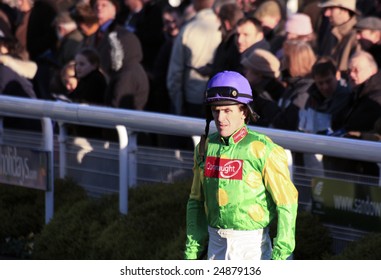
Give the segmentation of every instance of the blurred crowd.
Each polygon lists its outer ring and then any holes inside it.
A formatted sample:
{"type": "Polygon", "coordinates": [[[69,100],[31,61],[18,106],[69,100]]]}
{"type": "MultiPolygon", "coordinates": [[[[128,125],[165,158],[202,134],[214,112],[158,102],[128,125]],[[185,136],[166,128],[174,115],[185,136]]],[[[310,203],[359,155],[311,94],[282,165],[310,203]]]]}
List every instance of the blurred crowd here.
{"type": "MultiPolygon", "coordinates": [[[[377,141],[381,141],[381,74],[379,70],[381,63],[381,0],[375,0],[288,0],[76,0],[1,0],[0,5],[0,90],[2,94],[128,109],[140,110],[204,118],[203,100],[206,84],[213,75],[226,69],[242,73],[250,82],[254,97],[253,108],[261,117],[255,125],[293,131],[377,141]]],[[[378,176],[378,166],[374,163],[325,157],[323,167],[335,170],[378,176]]],[[[177,138],[146,135],[145,140],[150,145],[188,148],[187,142],[177,138]]],[[[114,137],[113,132],[76,126],[70,133],[97,138],[114,137]]],[[[312,165],[315,159],[313,155],[295,154],[295,160],[302,165],[312,165]]],[[[5,126],[32,129],[33,123],[18,123],[17,119],[7,119],[5,126]]]]}

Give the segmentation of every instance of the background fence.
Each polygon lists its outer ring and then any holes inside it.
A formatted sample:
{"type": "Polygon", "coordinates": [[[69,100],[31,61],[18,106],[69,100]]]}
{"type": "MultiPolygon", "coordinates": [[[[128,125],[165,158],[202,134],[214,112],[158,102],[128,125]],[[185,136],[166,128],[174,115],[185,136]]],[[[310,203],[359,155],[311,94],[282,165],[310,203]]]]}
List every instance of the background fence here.
{"type": "MultiPolygon", "coordinates": [[[[193,152],[189,150],[167,149],[138,145],[136,139],[137,133],[151,133],[167,135],[192,137],[197,142],[197,136],[203,133],[205,120],[155,113],[90,106],[68,103],[0,96],[0,111],[2,116],[13,116],[37,119],[49,118],[55,129],[51,136],[54,144],[53,156],[55,176],[60,177],[70,176],[87,190],[90,195],[97,196],[102,194],[119,192],[121,204],[128,199],[128,188],[151,182],[171,182],[192,176],[193,152]],[[120,142],[113,142],[67,136],[65,127],[67,123],[117,129],[120,142]]],[[[268,136],[274,141],[290,151],[325,155],[376,162],[381,162],[381,143],[316,135],[257,127],[251,128],[268,136]]],[[[311,179],[318,174],[325,176],[320,171],[307,166],[294,166],[290,156],[290,166],[295,184],[299,191],[300,197],[299,202],[300,208],[308,210],[311,208],[311,179]]],[[[44,146],[44,134],[6,129],[1,131],[1,138],[2,143],[34,148],[44,146]]],[[[364,235],[364,231],[327,224],[335,241],[335,246],[339,248],[348,241],[355,240],[364,235]]],[[[345,179],[377,186],[381,186],[380,179],[352,174],[346,174],[345,179]]],[[[121,212],[127,209],[128,205],[122,205],[121,212]]],[[[210,131],[215,131],[213,124],[210,131]]]]}

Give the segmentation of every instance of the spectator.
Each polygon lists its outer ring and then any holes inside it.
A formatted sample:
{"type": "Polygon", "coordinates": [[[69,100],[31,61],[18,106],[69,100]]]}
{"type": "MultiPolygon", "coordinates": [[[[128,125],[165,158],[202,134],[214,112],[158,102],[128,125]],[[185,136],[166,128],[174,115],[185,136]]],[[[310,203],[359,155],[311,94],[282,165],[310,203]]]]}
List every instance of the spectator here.
{"type": "Polygon", "coordinates": [[[39,99],[45,99],[52,100],[55,98],[51,95],[50,88],[50,84],[54,74],[59,67],[55,60],[54,55],[57,45],[58,40],[53,22],[58,13],[57,2],[52,0],[35,0],[32,9],[31,9],[27,26],[26,46],[31,60],[36,61],[38,68],[36,75],[33,80],[34,89],[39,99]]]}
{"type": "Polygon", "coordinates": [[[142,63],[150,79],[154,62],[165,39],[163,33],[162,9],[163,7],[162,2],[154,0],[124,0],[124,4],[128,7],[130,11],[124,23],[125,28],[136,35],[139,39],[141,43],[143,52],[143,58],[142,63]]]}
{"type": "Polygon", "coordinates": [[[30,14],[35,0],[23,0],[19,1],[15,1],[15,7],[19,10],[20,14],[19,24],[16,27],[15,32],[15,36],[19,42],[22,48],[22,59],[26,60],[30,59],[30,56],[27,50],[27,32],[30,14]]]}
{"type": "Polygon", "coordinates": [[[376,17],[365,17],[358,22],[355,26],[357,33],[357,38],[361,46],[362,50],[369,52],[374,58],[377,64],[380,69],[381,63],[381,19],[376,17]]]}
{"type": "Polygon", "coordinates": [[[128,46],[131,41],[138,41],[138,38],[132,33],[126,30],[123,26],[119,25],[115,19],[119,8],[119,1],[115,0],[91,0],[90,2],[92,7],[97,15],[99,27],[96,32],[84,40],[84,45],[95,48],[101,56],[101,68],[107,76],[107,78],[111,78],[116,73],[121,70],[125,61],[125,57],[128,53],[128,46]]]}
{"type": "Polygon", "coordinates": [[[259,48],[267,50],[270,50],[270,45],[264,36],[263,29],[260,21],[255,18],[251,17],[244,17],[237,22],[236,29],[236,40],[239,52],[241,53],[241,58],[248,53],[251,53],[254,49],[259,48]]]}
{"type": "MultiPolygon", "coordinates": [[[[339,116],[341,123],[337,130],[342,132],[342,136],[352,136],[345,133],[352,131],[361,131],[365,132],[373,130],[377,121],[381,116],[381,76],[377,64],[374,59],[369,53],[362,51],[358,51],[350,58],[349,65],[349,72],[350,82],[353,88],[353,97],[348,106],[339,116]]],[[[368,162],[344,159],[331,159],[327,168],[344,172],[350,172],[364,175],[379,176],[379,169],[377,164],[368,162]]]]}
{"type": "Polygon", "coordinates": [[[296,12],[308,15],[310,17],[313,30],[315,34],[318,34],[323,18],[321,15],[321,7],[318,6],[320,0],[306,0],[298,6],[298,11],[296,12]]]}
{"type": "Polygon", "coordinates": [[[319,37],[318,54],[332,56],[336,62],[343,78],[347,80],[348,61],[350,56],[359,48],[354,27],[357,22],[358,11],[356,9],[356,0],[330,0],[320,3],[319,5],[323,10],[323,15],[329,19],[330,26],[323,32],[319,32],[319,37]]]}
{"type": "Polygon", "coordinates": [[[340,84],[340,75],[335,63],[331,57],[320,57],[312,67],[312,77],[314,81],[313,85],[308,90],[309,96],[305,107],[299,111],[299,123],[298,130],[309,133],[326,134],[330,132],[335,125],[331,123],[343,109],[347,107],[351,97],[350,87],[340,84]]]}
{"type": "Polygon", "coordinates": [[[241,71],[240,58],[240,54],[237,45],[235,41],[235,28],[236,24],[240,19],[244,17],[242,10],[235,4],[225,4],[220,7],[219,10],[218,16],[221,24],[222,40],[217,49],[215,53],[213,62],[211,66],[211,71],[210,76],[214,76],[215,74],[224,70],[241,71]]]}
{"type": "MultiPolygon", "coordinates": [[[[337,116],[348,104],[351,97],[350,88],[347,86],[343,86],[340,82],[340,75],[335,63],[331,57],[322,57],[312,66],[312,77],[314,81],[313,85],[308,90],[309,96],[305,106],[299,110],[299,121],[298,130],[306,133],[323,134],[328,134],[332,131],[333,123],[337,116]]],[[[323,166],[321,154],[315,154],[303,153],[303,162],[309,174],[315,176],[322,175],[323,166]]]]}
{"type": "Polygon", "coordinates": [[[51,91],[56,99],[71,102],[69,95],[74,91],[78,84],[78,80],[75,73],[75,61],[71,60],[64,65],[56,76],[52,81],[51,87],[51,91]]]}
{"type": "Polygon", "coordinates": [[[164,27],[163,28],[164,36],[166,40],[160,49],[157,57],[153,67],[152,88],[149,100],[148,110],[152,110],[158,112],[166,113],[170,113],[170,98],[168,92],[166,81],[169,65],[170,57],[174,41],[178,34],[183,23],[183,19],[180,11],[178,8],[174,8],[169,6],[163,8],[163,12],[162,17],[164,27]]]}
{"type": "Polygon", "coordinates": [[[56,53],[56,60],[60,67],[61,67],[71,60],[73,60],[76,54],[79,50],[82,44],[83,39],[83,35],[79,30],[76,23],[69,13],[70,12],[60,12],[56,17],[53,23],[56,29],[59,38],[59,42],[56,53]]]}
{"type": "Polygon", "coordinates": [[[309,87],[312,85],[313,81],[311,77],[311,73],[312,67],[316,60],[316,56],[310,44],[306,42],[297,40],[286,40],[284,46],[284,56],[282,60],[283,73],[282,78],[287,85],[287,87],[283,95],[279,101],[280,111],[274,119],[272,124],[274,128],[283,129],[294,131],[298,130],[299,118],[299,110],[304,108],[309,95],[308,92],[309,87]]]}
{"type": "Polygon", "coordinates": [[[284,40],[285,30],[285,21],[282,16],[281,6],[278,1],[264,1],[259,5],[254,14],[254,17],[260,21],[262,25],[264,34],[266,39],[269,43],[271,52],[275,53],[279,48],[281,48],[284,40]]]}
{"type": "MultiPolygon", "coordinates": [[[[312,27],[311,20],[309,16],[305,14],[300,13],[296,13],[290,15],[287,20],[285,26],[285,34],[283,38],[283,44],[285,40],[298,40],[305,41],[311,44],[312,48],[316,51],[316,37],[312,27]]],[[[280,59],[282,59],[283,53],[283,45],[280,49],[276,50],[275,55],[280,59]]]]}
{"type": "Polygon", "coordinates": [[[105,75],[101,72],[100,67],[100,58],[98,53],[95,49],[91,48],[84,48],[77,53],[75,57],[75,69],[76,77],[78,80],[78,84],[75,89],[71,92],[70,97],[74,102],[90,104],[95,105],[104,105],[105,95],[106,91],[107,83],[105,75]]]}
{"type": "MultiPolygon", "coordinates": [[[[21,61],[17,58],[16,39],[12,37],[5,37],[3,32],[0,29],[0,62],[0,87],[0,93],[4,95],[27,98],[37,98],[33,88],[33,86],[29,79],[25,77],[26,74],[33,76],[33,73],[36,73],[36,68],[34,63],[21,61]],[[22,75],[18,74],[20,69],[22,71],[22,75]],[[24,69],[26,65],[27,69],[24,69]]],[[[3,126],[7,128],[33,130],[41,131],[41,124],[39,120],[18,118],[16,117],[3,117],[3,126]]]]}
{"type": "Polygon", "coordinates": [[[218,19],[211,8],[214,0],[194,0],[193,4],[197,13],[182,29],[180,33],[176,38],[172,50],[167,78],[167,86],[171,100],[173,112],[178,115],[183,115],[195,117],[203,117],[203,96],[199,93],[204,91],[208,78],[199,73],[197,69],[212,62],[215,51],[221,41],[221,34],[219,27],[218,19]]]}
{"type": "Polygon", "coordinates": [[[136,36],[130,36],[125,43],[126,50],[123,54],[122,60],[120,61],[121,67],[118,71],[114,72],[110,79],[106,94],[106,105],[116,108],[142,110],[145,108],[149,94],[149,83],[147,75],[141,63],[142,57],[142,49],[139,41],[136,36]]]}
{"type": "Polygon", "coordinates": [[[220,28],[222,35],[222,40],[218,46],[214,55],[213,63],[207,65],[199,68],[198,71],[202,75],[210,77],[223,70],[242,71],[240,61],[240,56],[241,56],[236,43],[235,32],[236,34],[235,27],[238,21],[244,17],[244,14],[240,8],[234,3],[229,3],[214,7],[215,11],[219,12],[215,14],[217,14],[221,24],[220,28]]]}
{"type": "MultiPolygon", "coordinates": [[[[100,70],[100,58],[98,53],[95,49],[89,48],[83,48],[75,55],[75,68],[76,78],[78,79],[78,83],[75,89],[69,94],[69,98],[74,102],[83,104],[96,105],[100,106],[104,104],[106,90],[107,86],[106,77],[100,70]]],[[[73,129],[72,133],[77,136],[101,139],[103,136],[103,129],[96,127],[73,125],[73,129]]]]}
{"type": "Polygon", "coordinates": [[[81,31],[83,35],[86,39],[92,35],[97,31],[99,27],[98,20],[97,16],[94,11],[88,3],[80,2],[75,5],[75,6],[71,13],[71,16],[76,22],[80,31],[81,31]]]}
{"type": "Polygon", "coordinates": [[[0,29],[0,44],[2,48],[0,50],[0,63],[10,68],[18,74],[24,77],[29,80],[33,79],[37,72],[37,65],[35,62],[28,60],[24,60],[21,58],[23,49],[20,46],[16,38],[12,36],[6,36],[0,29]]]}
{"type": "MultiPolygon", "coordinates": [[[[162,113],[171,113],[171,104],[166,81],[171,53],[174,41],[179,33],[184,21],[182,14],[179,8],[174,8],[169,5],[163,8],[162,20],[164,25],[163,30],[165,41],[161,47],[155,61],[153,68],[151,90],[148,102],[144,110],[150,110],[162,113]]],[[[183,145],[188,138],[178,137],[172,135],[170,136],[159,134],[148,134],[146,138],[150,136],[152,144],[156,145],[160,147],[183,148],[183,145]]]]}
{"type": "Polygon", "coordinates": [[[253,93],[253,110],[258,113],[260,117],[255,124],[258,126],[263,126],[267,127],[271,124],[273,119],[277,114],[279,112],[278,101],[285,89],[280,80],[280,62],[271,52],[261,49],[255,49],[251,54],[243,58],[241,62],[244,68],[245,76],[249,82],[253,93]]]}

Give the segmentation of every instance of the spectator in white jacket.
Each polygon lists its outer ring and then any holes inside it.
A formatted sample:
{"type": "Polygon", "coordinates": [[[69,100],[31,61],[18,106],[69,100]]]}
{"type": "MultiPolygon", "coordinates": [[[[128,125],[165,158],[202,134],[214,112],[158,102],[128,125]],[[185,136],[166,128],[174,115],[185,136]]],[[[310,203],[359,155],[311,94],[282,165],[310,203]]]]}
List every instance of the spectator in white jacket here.
{"type": "Polygon", "coordinates": [[[204,93],[209,76],[204,76],[196,70],[213,61],[214,54],[217,47],[221,41],[221,32],[219,31],[220,23],[217,16],[212,10],[213,0],[193,0],[194,9],[196,10],[196,14],[182,29],[180,33],[175,40],[171,55],[167,77],[167,86],[171,102],[172,112],[175,114],[196,117],[203,117],[203,107],[204,93]]]}

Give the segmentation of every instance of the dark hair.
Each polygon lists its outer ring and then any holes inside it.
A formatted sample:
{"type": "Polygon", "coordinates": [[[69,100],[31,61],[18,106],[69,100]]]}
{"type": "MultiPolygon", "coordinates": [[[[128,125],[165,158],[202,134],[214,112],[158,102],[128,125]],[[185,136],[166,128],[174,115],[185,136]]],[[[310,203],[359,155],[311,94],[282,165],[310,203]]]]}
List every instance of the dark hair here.
{"type": "Polygon", "coordinates": [[[329,56],[321,56],[315,63],[312,67],[311,73],[312,77],[319,76],[327,76],[331,74],[336,75],[337,69],[337,65],[333,58],[329,56]]]}
{"type": "Polygon", "coordinates": [[[0,37],[0,46],[4,46],[8,51],[8,54],[14,57],[21,58],[23,49],[22,46],[18,40],[13,36],[9,36],[5,37],[0,37]]]}
{"type": "Polygon", "coordinates": [[[91,7],[91,6],[85,3],[78,3],[71,12],[71,17],[78,23],[83,23],[88,25],[95,24],[99,21],[94,11],[91,7]]]}
{"type": "Polygon", "coordinates": [[[232,26],[236,25],[239,20],[244,17],[244,13],[243,12],[235,3],[230,3],[232,4],[226,4],[221,6],[220,10],[218,15],[221,21],[223,21],[227,20],[232,26]]]}
{"type": "Polygon", "coordinates": [[[251,22],[255,27],[258,32],[263,32],[263,28],[261,22],[257,19],[253,17],[249,16],[247,16],[238,20],[237,24],[236,25],[237,27],[249,22],[251,22]]]}

